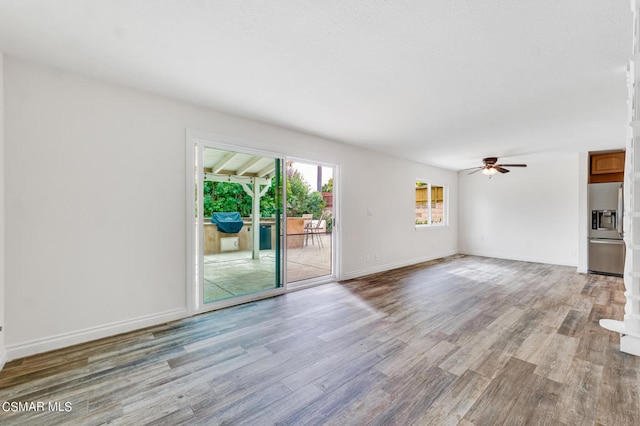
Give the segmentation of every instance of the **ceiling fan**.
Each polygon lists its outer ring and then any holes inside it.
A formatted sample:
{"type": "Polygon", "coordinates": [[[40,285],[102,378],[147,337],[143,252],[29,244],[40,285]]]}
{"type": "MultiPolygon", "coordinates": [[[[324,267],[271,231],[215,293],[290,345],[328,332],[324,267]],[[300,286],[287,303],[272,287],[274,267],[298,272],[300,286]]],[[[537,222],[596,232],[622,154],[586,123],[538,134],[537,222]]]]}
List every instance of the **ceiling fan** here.
{"type": "MultiPolygon", "coordinates": [[[[474,170],[467,174],[472,174],[482,170],[482,174],[486,175],[490,177],[498,172],[503,173],[507,173],[511,171],[503,167],[526,167],[526,164],[496,164],[499,158],[495,157],[487,157],[482,159],[484,166],[473,168],[474,170]]],[[[465,170],[470,170],[469,168],[465,170]]]]}

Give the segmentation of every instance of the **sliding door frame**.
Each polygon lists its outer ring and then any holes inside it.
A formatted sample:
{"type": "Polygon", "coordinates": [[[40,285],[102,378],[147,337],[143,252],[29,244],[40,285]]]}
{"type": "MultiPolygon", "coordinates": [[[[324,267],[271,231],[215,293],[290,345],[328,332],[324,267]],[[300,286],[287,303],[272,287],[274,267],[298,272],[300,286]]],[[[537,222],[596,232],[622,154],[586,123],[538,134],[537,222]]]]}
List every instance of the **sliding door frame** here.
{"type": "Polygon", "coordinates": [[[341,226],[340,165],[335,163],[308,159],[295,156],[290,156],[271,150],[270,146],[250,141],[210,132],[187,129],[186,134],[186,251],[186,303],[189,316],[205,312],[276,296],[285,293],[340,280],[341,226]],[[203,252],[204,246],[200,230],[203,226],[202,207],[198,209],[198,218],[195,217],[195,196],[196,183],[199,192],[203,185],[203,159],[202,152],[204,146],[228,151],[261,156],[280,160],[282,172],[282,195],[280,235],[276,237],[280,239],[280,273],[281,287],[204,304],[200,293],[203,286],[203,252]],[[332,271],[330,275],[300,281],[293,287],[288,287],[287,266],[287,195],[286,190],[287,182],[286,163],[290,161],[319,165],[333,168],[334,189],[333,187],[334,204],[332,246],[332,271]]]}
{"type": "Polygon", "coordinates": [[[186,183],[186,234],[187,284],[186,288],[187,306],[189,315],[210,311],[284,294],[287,290],[286,285],[286,252],[283,248],[286,244],[286,174],[281,172],[282,197],[280,234],[276,237],[281,240],[279,245],[280,273],[275,270],[275,276],[280,276],[279,287],[250,294],[242,295],[208,303],[204,303],[202,295],[204,284],[204,267],[203,214],[201,193],[204,181],[203,152],[205,147],[265,157],[280,161],[280,167],[283,168],[286,156],[276,152],[248,147],[247,142],[217,134],[187,130],[186,157],[187,170],[186,183]],[[196,218],[195,193],[196,187],[198,192],[198,217],[196,218]]]}
{"type": "MultiPolygon", "coordinates": [[[[340,242],[340,227],[341,223],[340,200],[340,165],[328,162],[310,160],[294,156],[286,156],[286,162],[303,163],[309,165],[327,167],[333,169],[333,209],[332,218],[333,222],[332,227],[331,246],[331,273],[327,275],[291,282],[285,281],[286,286],[293,284],[288,290],[291,291],[299,290],[327,283],[338,281],[339,279],[338,271],[340,271],[339,265],[340,242]]],[[[288,263],[285,263],[285,271],[287,268],[288,263]]],[[[286,243],[286,234],[285,236],[285,245],[286,243]]]]}

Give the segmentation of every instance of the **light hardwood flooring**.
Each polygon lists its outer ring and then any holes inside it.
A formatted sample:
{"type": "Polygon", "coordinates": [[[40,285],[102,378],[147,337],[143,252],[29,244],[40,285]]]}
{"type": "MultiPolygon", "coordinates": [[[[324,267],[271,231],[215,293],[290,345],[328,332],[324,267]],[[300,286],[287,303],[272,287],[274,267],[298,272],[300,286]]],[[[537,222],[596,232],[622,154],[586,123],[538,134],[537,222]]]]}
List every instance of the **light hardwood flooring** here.
{"type": "Polygon", "coordinates": [[[0,412],[0,424],[57,425],[125,424],[340,425],[497,425],[537,424],[558,425],[640,425],[639,358],[618,352],[620,337],[597,326],[599,318],[623,318],[624,290],[621,278],[575,274],[575,268],[468,256],[457,256],[350,281],[320,286],[139,331],[10,362],[0,374],[0,401],[71,402],[70,412],[0,412]]]}

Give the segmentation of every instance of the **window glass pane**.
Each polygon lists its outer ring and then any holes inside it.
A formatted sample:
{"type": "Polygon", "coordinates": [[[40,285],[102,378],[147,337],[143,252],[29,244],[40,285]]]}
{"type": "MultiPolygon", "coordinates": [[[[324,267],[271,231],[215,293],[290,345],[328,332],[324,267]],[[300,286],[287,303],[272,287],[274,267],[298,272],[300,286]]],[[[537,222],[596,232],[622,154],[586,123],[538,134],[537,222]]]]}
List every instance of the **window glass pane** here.
{"type": "Polygon", "coordinates": [[[428,183],[417,181],[416,184],[415,195],[416,193],[415,220],[415,225],[429,224],[429,187],[428,183]]]}
{"type": "Polygon", "coordinates": [[[431,218],[433,224],[444,223],[444,187],[440,186],[431,185],[431,218]]]}
{"type": "Polygon", "coordinates": [[[202,155],[202,227],[199,237],[202,242],[202,303],[206,304],[245,295],[273,289],[281,286],[279,238],[281,198],[282,188],[280,169],[281,160],[247,153],[229,151],[205,146],[202,155]]]}
{"type": "Polygon", "coordinates": [[[442,225],[446,224],[446,213],[445,209],[446,203],[446,188],[441,185],[434,185],[428,182],[421,180],[416,180],[415,185],[415,225],[442,225]]]}

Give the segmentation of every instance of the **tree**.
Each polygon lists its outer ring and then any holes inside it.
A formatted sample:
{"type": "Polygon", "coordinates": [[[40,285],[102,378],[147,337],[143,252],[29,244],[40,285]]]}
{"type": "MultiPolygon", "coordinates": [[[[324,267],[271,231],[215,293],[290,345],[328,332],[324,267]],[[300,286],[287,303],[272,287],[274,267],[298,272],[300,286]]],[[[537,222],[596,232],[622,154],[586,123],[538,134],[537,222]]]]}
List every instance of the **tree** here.
{"type": "MultiPolygon", "coordinates": [[[[217,182],[205,181],[203,191],[203,213],[205,217],[210,217],[212,213],[221,212],[239,212],[241,216],[246,217],[251,216],[253,205],[252,197],[245,192],[241,184],[228,182],[217,182]]],[[[260,204],[261,216],[270,216],[275,213],[276,208],[275,193],[275,177],[274,177],[268,190],[261,198],[260,204]]]]}
{"type": "MultiPolygon", "coordinates": [[[[244,190],[241,184],[228,182],[217,182],[205,181],[203,191],[203,213],[206,218],[217,212],[239,212],[242,217],[252,216],[253,199],[244,190]]],[[[287,201],[288,207],[287,212],[289,216],[300,216],[304,214],[312,214],[314,219],[319,219],[326,204],[320,193],[316,191],[311,192],[310,186],[299,171],[288,164],[287,169],[287,201]]],[[[276,197],[278,190],[275,177],[273,177],[269,188],[260,200],[260,212],[262,217],[268,217],[274,214],[279,207],[280,197],[276,197]]],[[[328,184],[332,185],[332,179],[328,184]]]]}
{"type": "Polygon", "coordinates": [[[291,216],[299,216],[305,212],[306,208],[305,202],[310,189],[309,185],[304,180],[300,172],[289,167],[287,171],[288,178],[286,187],[287,189],[287,200],[288,214],[291,216]]]}
{"type": "Polygon", "coordinates": [[[318,191],[310,192],[310,185],[305,181],[303,176],[298,170],[293,168],[291,164],[287,164],[287,169],[287,212],[289,216],[300,216],[303,214],[313,214],[314,219],[318,219],[321,215],[326,203],[318,191]]]}
{"type": "Polygon", "coordinates": [[[333,192],[333,178],[330,178],[327,183],[323,184],[322,187],[322,192],[333,192]]]}
{"type": "Polygon", "coordinates": [[[313,214],[313,219],[319,219],[325,206],[326,206],[326,202],[323,198],[320,192],[315,191],[307,195],[309,196],[305,199],[305,213],[309,213],[313,214]]]}

